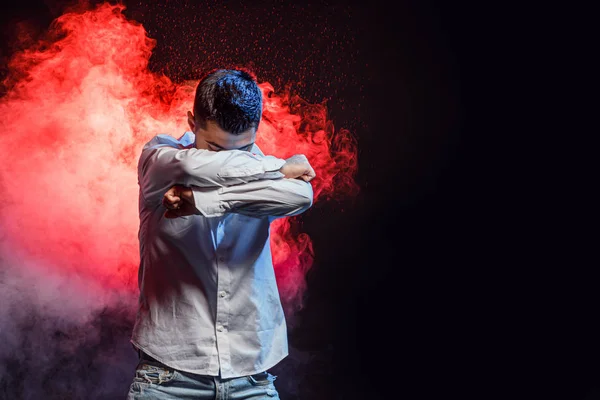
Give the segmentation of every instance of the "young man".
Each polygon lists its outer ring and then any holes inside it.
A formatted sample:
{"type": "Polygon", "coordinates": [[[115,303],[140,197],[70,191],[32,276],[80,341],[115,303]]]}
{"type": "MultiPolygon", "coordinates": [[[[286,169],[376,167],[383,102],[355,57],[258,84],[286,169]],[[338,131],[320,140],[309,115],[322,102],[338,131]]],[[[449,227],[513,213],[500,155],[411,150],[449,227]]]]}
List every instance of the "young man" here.
{"type": "Polygon", "coordinates": [[[310,182],[316,174],[303,154],[285,160],[263,155],[255,143],[256,133],[262,114],[262,95],[254,77],[243,70],[216,70],[204,77],[197,86],[193,114],[188,112],[189,131],[178,140],[166,135],[158,135],[143,147],[138,166],[140,230],[139,306],[131,340],[141,358],[127,399],[278,399],[278,394],[273,382],[276,378],[266,371],[288,355],[286,324],[273,270],[269,236],[270,223],[276,218],[300,214],[312,205],[313,194],[310,182]]]}

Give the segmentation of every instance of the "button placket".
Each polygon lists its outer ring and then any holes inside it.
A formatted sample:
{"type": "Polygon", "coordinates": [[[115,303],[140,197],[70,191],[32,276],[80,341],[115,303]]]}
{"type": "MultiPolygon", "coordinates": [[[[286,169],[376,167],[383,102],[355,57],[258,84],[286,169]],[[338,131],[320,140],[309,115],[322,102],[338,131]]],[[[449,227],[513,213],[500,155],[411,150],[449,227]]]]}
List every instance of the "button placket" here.
{"type": "MultiPolygon", "coordinates": [[[[217,284],[217,302],[216,325],[216,333],[217,343],[219,350],[219,363],[222,374],[224,371],[231,372],[231,364],[230,345],[228,335],[229,314],[230,310],[229,303],[226,295],[230,285],[230,281],[231,277],[227,260],[223,253],[217,252],[218,277],[217,284]],[[225,292],[225,296],[221,295],[225,292]]],[[[225,247],[225,243],[221,242],[220,245],[225,247]]]]}

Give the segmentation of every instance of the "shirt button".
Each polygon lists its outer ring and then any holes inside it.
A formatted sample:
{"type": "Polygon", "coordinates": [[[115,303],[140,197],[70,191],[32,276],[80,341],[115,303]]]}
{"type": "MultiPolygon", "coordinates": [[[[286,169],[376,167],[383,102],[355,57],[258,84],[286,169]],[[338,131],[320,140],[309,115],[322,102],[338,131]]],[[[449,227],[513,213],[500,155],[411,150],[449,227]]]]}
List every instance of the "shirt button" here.
{"type": "Polygon", "coordinates": [[[220,297],[223,298],[226,296],[226,292],[224,291],[220,291],[219,294],[220,297]]]}
{"type": "Polygon", "coordinates": [[[223,332],[224,331],[224,327],[221,325],[219,325],[218,324],[217,329],[219,332],[223,332]]]}

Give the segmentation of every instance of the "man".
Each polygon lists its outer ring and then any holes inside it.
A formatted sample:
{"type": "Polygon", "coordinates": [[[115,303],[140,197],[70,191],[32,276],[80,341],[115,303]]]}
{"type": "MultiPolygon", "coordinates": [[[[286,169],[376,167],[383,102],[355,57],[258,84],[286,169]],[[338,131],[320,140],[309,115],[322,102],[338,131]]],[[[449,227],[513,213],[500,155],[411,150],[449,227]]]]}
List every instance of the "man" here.
{"type": "Polygon", "coordinates": [[[167,135],[157,135],[143,147],[138,166],[140,229],[139,305],[131,341],[141,357],[127,399],[278,399],[273,376],[267,371],[288,355],[286,324],[273,270],[269,236],[270,223],[276,218],[301,214],[312,205],[313,194],[310,182],[316,174],[303,154],[284,160],[263,154],[255,143],[256,133],[262,114],[262,94],[253,75],[243,70],[215,70],[199,81],[194,102],[194,113],[188,112],[190,131],[177,140],[167,135]]]}

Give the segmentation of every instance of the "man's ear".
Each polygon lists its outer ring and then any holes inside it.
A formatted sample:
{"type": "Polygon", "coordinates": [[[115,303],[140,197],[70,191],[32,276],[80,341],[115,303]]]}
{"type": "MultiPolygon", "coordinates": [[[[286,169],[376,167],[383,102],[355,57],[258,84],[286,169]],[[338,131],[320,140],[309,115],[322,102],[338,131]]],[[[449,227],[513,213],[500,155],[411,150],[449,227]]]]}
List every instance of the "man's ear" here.
{"type": "Polygon", "coordinates": [[[188,124],[192,132],[195,132],[195,125],[196,125],[194,116],[189,110],[187,113],[188,120],[188,124]]]}

